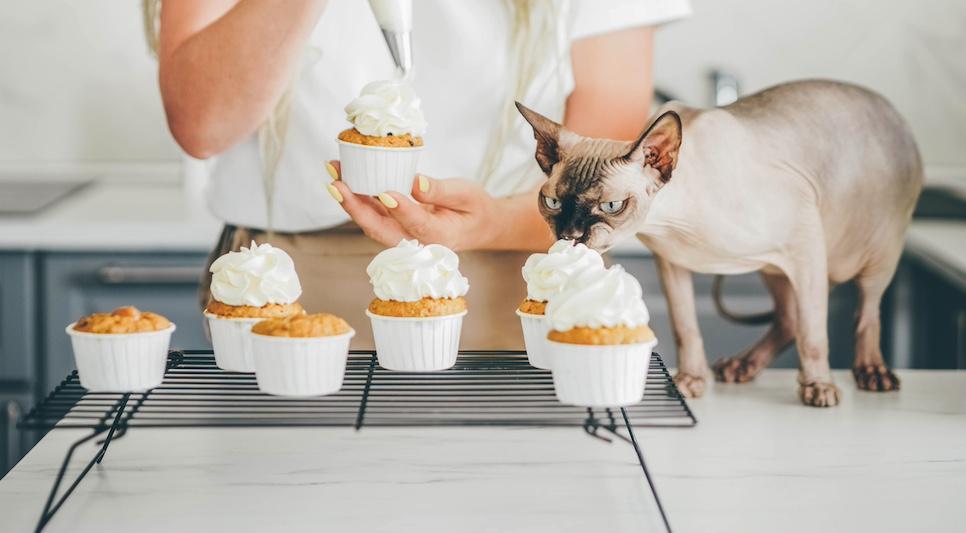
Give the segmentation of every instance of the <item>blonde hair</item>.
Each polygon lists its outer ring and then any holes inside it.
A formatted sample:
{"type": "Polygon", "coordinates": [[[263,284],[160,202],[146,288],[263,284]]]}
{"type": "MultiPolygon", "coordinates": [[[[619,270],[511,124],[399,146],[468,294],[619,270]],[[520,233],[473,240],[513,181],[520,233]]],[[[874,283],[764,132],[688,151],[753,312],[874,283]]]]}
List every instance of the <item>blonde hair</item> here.
{"type": "MultiPolygon", "coordinates": [[[[550,61],[555,61],[561,54],[561,22],[567,19],[568,2],[560,0],[503,0],[512,18],[508,51],[508,68],[510,76],[499,120],[490,136],[478,177],[484,186],[492,185],[503,157],[504,149],[518,119],[514,101],[523,99],[542,68],[550,61]]],[[[292,82],[288,87],[257,132],[267,204],[268,228],[271,233],[276,170],[283,154],[291,107],[292,82]]],[[[148,47],[157,56],[161,0],[142,0],[143,21],[148,47]]],[[[518,176],[520,182],[525,181],[526,176],[518,176]]]]}

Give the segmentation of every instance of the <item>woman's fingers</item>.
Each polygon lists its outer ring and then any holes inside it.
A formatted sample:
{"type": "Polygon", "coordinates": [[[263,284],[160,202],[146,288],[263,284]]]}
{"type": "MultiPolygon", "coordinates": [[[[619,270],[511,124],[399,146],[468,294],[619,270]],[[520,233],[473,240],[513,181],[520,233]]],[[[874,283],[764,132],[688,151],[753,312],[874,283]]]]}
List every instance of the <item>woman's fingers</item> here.
{"type": "Polygon", "coordinates": [[[335,181],[328,185],[329,191],[338,202],[341,197],[340,205],[369,237],[387,246],[395,246],[400,240],[412,238],[393,217],[389,216],[385,209],[374,198],[353,194],[343,181],[335,181]]]}
{"type": "Polygon", "coordinates": [[[388,192],[379,194],[378,199],[386,209],[389,215],[396,221],[405,232],[424,243],[439,243],[438,238],[442,232],[439,226],[442,222],[423,206],[396,192],[388,192]]]}
{"type": "Polygon", "coordinates": [[[480,197],[486,194],[482,187],[478,184],[464,179],[450,179],[438,180],[421,174],[416,176],[413,183],[412,194],[415,199],[422,203],[440,206],[459,211],[468,211],[473,209],[480,197]]]}
{"type": "Polygon", "coordinates": [[[331,160],[326,163],[326,169],[328,173],[332,180],[341,180],[341,168],[340,161],[336,160],[331,160]]]}

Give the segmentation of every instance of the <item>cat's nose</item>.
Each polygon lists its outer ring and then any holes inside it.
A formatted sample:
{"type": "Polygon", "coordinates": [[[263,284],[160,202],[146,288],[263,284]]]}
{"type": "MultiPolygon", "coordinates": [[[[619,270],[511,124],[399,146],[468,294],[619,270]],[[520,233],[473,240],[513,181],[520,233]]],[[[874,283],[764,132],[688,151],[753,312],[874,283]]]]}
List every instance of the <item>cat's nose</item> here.
{"type": "Polygon", "coordinates": [[[584,231],[576,228],[571,229],[562,231],[558,233],[558,239],[562,239],[578,241],[582,239],[584,235],[584,231]]]}

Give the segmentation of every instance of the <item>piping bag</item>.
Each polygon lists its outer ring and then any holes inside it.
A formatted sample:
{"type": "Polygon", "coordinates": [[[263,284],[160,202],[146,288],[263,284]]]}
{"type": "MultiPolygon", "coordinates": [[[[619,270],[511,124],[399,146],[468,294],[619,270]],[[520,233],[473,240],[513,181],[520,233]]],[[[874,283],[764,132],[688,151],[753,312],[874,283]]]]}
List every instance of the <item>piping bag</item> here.
{"type": "Polygon", "coordinates": [[[384,37],[395,65],[404,78],[410,77],[413,63],[411,44],[412,18],[412,0],[369,0],[370,6],[382,31],[384,37]]]}

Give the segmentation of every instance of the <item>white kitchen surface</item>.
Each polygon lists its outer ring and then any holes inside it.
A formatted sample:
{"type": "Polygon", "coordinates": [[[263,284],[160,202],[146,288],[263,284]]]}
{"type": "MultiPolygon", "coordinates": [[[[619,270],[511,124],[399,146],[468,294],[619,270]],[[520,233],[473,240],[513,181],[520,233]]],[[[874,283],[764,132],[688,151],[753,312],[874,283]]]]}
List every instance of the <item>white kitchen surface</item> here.
{"type": "MultiPolygon", "coordinates": [[[[607,444],[586,436],[580,429],[417,428],[303,429],[135,429],[112,445],[102,465],[95,467],[48,527],[47,532],[154,531],[286,531],[500,532],[662,531],[631,447],[622,443],[607,444]]],[[[700,422],[692,429],[638,429],[638,435],[676,532],[754,531],[959,531],[966,518],[962,497],[966,492],[966,371],[902,371],[903,390],[886,395],[856,391],[848,372],[835,372],[843,393],[843,405],[833,409],[802,407],[795,394],[795,371],[771,369],[751,385],[715,385],[705,398],[690,402],[700,422]]],[[[59,429],[50,434],[0,482],[0,531],[31,530],[68,445],[83,432],[59,429]]],[[[79,448],[72,473],[94,454],[93,443],[79,448]]]]}

